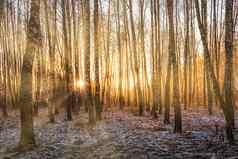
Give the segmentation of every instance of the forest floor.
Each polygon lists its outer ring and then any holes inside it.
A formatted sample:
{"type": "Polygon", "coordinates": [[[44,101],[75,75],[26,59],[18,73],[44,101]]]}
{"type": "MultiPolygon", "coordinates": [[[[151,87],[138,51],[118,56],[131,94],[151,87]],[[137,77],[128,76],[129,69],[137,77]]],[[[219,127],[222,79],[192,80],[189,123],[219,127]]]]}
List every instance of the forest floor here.
{"type": "MultiPolygon", "coordinates": [[[[108,112],[104,113],[104,119],[98,123],[93,127],[89,127],[87,123],[87,113],[81,113],[77,116],[74,116],[74,120],[71,122],[64,121],[62,116],[58,116],[55,124],[48,123],[46,113],[40,113],[39,117],[35,117],[35,132],[37,143],[37,147],[31,151],[23,153],[13,151],[19,140],[19,115],[0,120],[0,159],[224,159],[238,159],[238,144],[230,145],[223,141],[224,137],[222,128],[224,124],[223,117],[219,115],[215,116],[208,116],[206,110],[188,111],[183,113],[183,134],[173,134],[173,124],[165,126],[163,123],[162,117],[157,119],[152,119],[148,114],[143,117],[139,117],[129,113],[121,112],[108,112]]],[[[237,131],[235,135],[238,136],[237,131]]]]}

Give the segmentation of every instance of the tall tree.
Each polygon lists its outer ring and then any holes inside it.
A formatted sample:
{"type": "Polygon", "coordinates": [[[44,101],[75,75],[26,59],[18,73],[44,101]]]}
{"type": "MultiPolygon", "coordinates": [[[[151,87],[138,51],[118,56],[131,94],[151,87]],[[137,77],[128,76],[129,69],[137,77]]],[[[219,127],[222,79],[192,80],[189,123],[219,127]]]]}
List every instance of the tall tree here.
{"type": "Polygon", "coordinates": [[[147,60],[146,53],[145,36],[145,25],[144,27],[145,19],[145,2],[144,0],[140,0],[139,3],[140,18],[139,23],[140,42],[140,47],[142,66],[142,83],[143,99],[144,97],[143,103],[144,107],[148,107],[149,99],[149,84],[147,72],[147,60]]]}
{"type": "Polygon", "coordinates": [[[38,51],[41,46],[41,41],[40,20],[40,0],[31,0],[30,18],[28,24],[27,29],[28,27],[27,34],[27,42],[26,51],[24,55],[23,60],[21,76],[20,100],[20,105],[21,127],[21,135],[20,139],[19,148],[24,150],[27,149],[31,148],[35,145],[35,141],[33,127],[33,113],[32,92],[32,88],[33,62],[35,57],[35,53],[38,51]]]}
{"type": "Polygon", "coordinates": [[[91,47],[90,40],[90,1],[88,0],[84,0],[84,8],[85,12],[84,21],[84,42],[85,60],[85,68],[84,66],[85,71],[85,75],[86,87],[85,91],[86,99],[85,97],[87,104],[89,116],[89,123],[91,124],[95,124],[96,120],[96,112],[94,104],[93,106],[92,98],[93,100],[92,95],[91,83],[90,66],[91,65],[90,58],[91,57],[90,50],[90,45],[91,47]]]}
{"type": "Polygon", "coordinates": [[[142,96],[141,81],[140,76],[140,67],[138,59],[137,42],[135,28],[134,20],[133,15],[133,5],[132,0],[129,0],[129,8],[130,22],[131,26],[132,40],[132,46],[134,61],[134,65],[136,78],[136,82],[135,84],[137,88],[137,94],[136,96],[138,101],[139,109],[139,115],[143,115],[144,111],[143,101],[142,96]]]}
{"type": "Polygon", "coordinates": [[[107,31],[108,29],[106,38],[105,59],[105,74],[103,87],[102,92],[103,99],[106,98],[106,100],[104,100],[104,105],[105,103],[110,105],[110,100],[108,87],[110,86],[109,83],[110,83],[109,80],[110,72],[109,68],[110,64],[110,44],[111,28],[111,0],[109,0],[108,5],[107,16],[108,14],[107,25],[107,31]]]}
{"type": "Polygon", "coordinates": [[[152,70],[153,70],[152,77],[152,91],[153,99],[152,114],[156,119],[157,115],[156,112],[158,109],[158,105],[159,107],[159,111],[160,115],[162,113],[161,94],[161,72],[160,57],[161,59],[160,52],[160,9],[160,1],[155,1],[151,0],[151,31],[152,29],[151,41],[152,61],[153,61],[152,70]]]}
{"type": "Polygon", "coordinates": [[[150,0],[150,10],[151,16],[150,14],[151,18],[151,48],[152,64],[152,91],[153,99],[152,112],[151,112],[153,117],[156,118],[157,118],[156,107],[157,107],[156,88],[156,80],[157,74],[155,65],[156,61],[155,53],[154,48],[154,9],[153,11],[154,5],[154,1],[152,0],[150,0]]]}
{"type": "Polygon", "coordinates": [[[61,5],[62,3],[62,9],[63,31],[64,35],[63,37],[64,45],[65,67],[66,87],[67,98],[66,111],[66,119],[70,121],[72,120],[72,114],[73,88],[73,77],[72,62],[72,58],[71,39],[71,33],[70,29],[71,29],[69,17],[70,17],[69,2],[69,1],[62,0],[61,5]]]}
{"type": "Polygon", "coordinates": [[[122,91],[122,78],[123,74],[122,69],[122,51],[121,36],[120,15],[120,0],[117,0],[117,6],[116,4],[117,12],[116,10],[117,14],[117,43],[118,47],[119,61],[119,79],[118,77],[119,83],[119,91],[118,89],[119,95],[118,95],[119,97],[119,104],[121,109],[123,108],[123,104],[122,91]]]}
{"type": "MultiPolygon", "coordinates": [[[[201,17],[201,15],[199,1],[195,0],[196,15],[200,32],[201,37],[203,45],[205,60],[206,74],[211,81],[212,85],[213,91],[219,101],[220,105],[225,117],[226,123],[226,135],[229,142],[233,142],[234,138],[232,129],[234,128],[234,114],[232,101],[232,97],[226,97],[229,95],[227,94],[232,95],[231,92],[226,90],[227,88],[231,88],[232,84],[232,60],[231,61],[233,54],[231,50],[232,50],[232,30],[228,30],[233,28],[232,23],[230,20],[232,17],[233,0],[231,1],[227,0],[226,3],[226,14],[225,18],[226,26],[226,36],[225,40],[226,50],[226,65],[225,70],[224,79],[230,79],[231,81],[227,81],[224,83],[225,93],[226,91],[225,100],[222,96],[218,81],[217,80],[214,72],[214,68],[212,64],[211,59],[210,53],[208,47],[207,32],[207,28],[205,27],[207,22],[203,20],[202,22],[202,17],[205,17],[204,12],[203,13],[201,17]],[[231,11],[232,13],[229,12],[231,11]]],[[[208,6],[204,5],[206,1],[202,0],[202,1],[201,6],[201,10],[203,10],[208,6]]]]}
{"type": "MultiPolygon", "coordinates": [[[[4,79],[0,81],[1,86],[0,87],[0,107],[2,111],[3,116],[6,117],[8,116],[6,102],[6,95],[7,97],[5,89],[5,84],[4,80],[6,79],[4,79]]],[[[5,0],[1,0],[3,1],[0,1],[0,38],[1,36],[0,40],[3,41],[3,31],[4,27],[5,13],[4,9],[5,5],[5,0]]],[[[5,55],[6,57],[6,52],[3,52],[5,58],[5,55]]],[[[5,74],[4,72],[7,70],[3,71],[3,74],[5,74]]],[[[4,70],[4,68],[5,66],[2,66],[4,70]]],[[[4,58],[3,58],[4,61],[6,59],[4,58]]],[[[4,63],[2,64],[4,65],[4,63]]],[[[5,76],[4,78],[6,78],[5,76]]]]}
{"type": "Polygon", "coordinates": [[[180,102],[179,87],[179,80],[178,73],[179,75],[178,66],[178,61],[176,56],[175,47],[174,29],[173,10],[173,0],[167,0],[167,6],[169,22],[169,55],[171,58],[172,63],[173,67],[173,104],[175,112],[175,119],[174,132],[179,133],[183,132],[182,131],[182,127],[181,110],[180,102]]]}
{"type": "Polygon", "coordinates": [[[99,52],[100,54],[99,45],[100,44],[99,41],[100,41],[99,36],[99,5],[98,0],[94,0],[94,40],[95,58],[95,82],[96,86],[95,95],[95,100],[97,116],[97,119],[101,120],[102,116],[102,108],[100,100],[100,83],[99,66],[99,52]]]}
{"type": "Polygon", "coordinates": [[[185,30],[185,34],[184,49],[184,83],[185,81],[184,86],[184,107],[185,111],[187,108],[187,104],[188,98],[187,100],[188,94],[188,79],[187,81],[188,73],[188,67],[187,69],[188,64],[189,48],[189,34],[190,28],[190,24],[189,20],[190,22],[189,16],[190,18],[189,11],[189,3],[188,5],[189,1],[187,0],[185,0],[185,6],[184,4],[185,8],[185,17],[186,17],[185,19],[186,25],[184,25],[185,29],[183,30],[185,30]]]}
{"type": "Polygon", "coordinates": [[[2,22],[4,17],[4,12],[5,0],[1,0],[0,3],[0,22],[2,22]]]}
{"type": "Polygon", "coordinates": [[[226,0],[225,7],[225,50],[226,54],[224,82],[224,92],[226,107],[227,117],[226,118],[226,129],[227,139],[231,142],[233,142],[234,138],[232,130],[235,126],[234,111],[233,92],[234,87],[233,83],[233,32],[234,28],[233,21],[233,5],[234,1],[232,0],[226,0]]]}
{"type": "Polygon", "coordinates": [[[49,72],[50,79],[49,80],[51,88],[49,90],[50,102],[48,108],[49,106],[49,121],[53,123],[54,121],[55,123],[54,110],[54,101],[53,103],[54,98],[55,82],[55,71],[54,66],[55,57],[53,51],[53,46],[54,44],[52,42],[52,35],[50,30],[49,13],[48,5],[47,0],[44,0],[45,14],[46,27],[48,39],[48,46],[50,59],[49,72]]]}

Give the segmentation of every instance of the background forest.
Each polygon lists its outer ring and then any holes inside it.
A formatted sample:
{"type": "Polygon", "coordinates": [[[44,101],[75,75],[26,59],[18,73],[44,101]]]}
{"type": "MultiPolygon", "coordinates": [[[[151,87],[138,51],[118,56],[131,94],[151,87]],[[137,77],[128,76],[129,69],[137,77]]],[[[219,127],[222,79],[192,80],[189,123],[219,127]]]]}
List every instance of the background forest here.
{"type": "Polygon", "coordinates": [[[34,126],[34,118],[38,116],[42,109],[47,109],[48,114],[43,116],[51,123],[56,123],[56,115],[63,114],[67,121],[71,121],[77,118],[79,112],[86,111],[90,125],[95,125],[97,121],[104,119],[105,112],[115,112],[120,111],[129,112],[141,116],[150,116],[154,119],[160,118],[167,125],[172,123],[174,133],[183,133],[183,113],[190,111],[206,110],[204,114],[213,115],[221,115],[224,119],[224,129],[227,141],[234,144],[234,135],[236,114],[238,99],[238,54],[238,0],[232,0],[0,0],[0,98],[1,118],[5,119],[14,112],[20,112],[21,128],[19,148],[25,150],[35,145],[34,126]]]}

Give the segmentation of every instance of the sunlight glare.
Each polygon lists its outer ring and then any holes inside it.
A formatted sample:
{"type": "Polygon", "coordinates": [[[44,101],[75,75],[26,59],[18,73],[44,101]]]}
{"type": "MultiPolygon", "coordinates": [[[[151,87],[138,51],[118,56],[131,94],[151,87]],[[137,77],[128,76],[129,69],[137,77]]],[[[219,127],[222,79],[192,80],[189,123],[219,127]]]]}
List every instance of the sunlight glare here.
{"type": "Polygon", "coordinates": [[[85,82],[82,80],[78,80],[76,83],[76,87],[79,88],[83,88],[85,86],[85,82]]]}

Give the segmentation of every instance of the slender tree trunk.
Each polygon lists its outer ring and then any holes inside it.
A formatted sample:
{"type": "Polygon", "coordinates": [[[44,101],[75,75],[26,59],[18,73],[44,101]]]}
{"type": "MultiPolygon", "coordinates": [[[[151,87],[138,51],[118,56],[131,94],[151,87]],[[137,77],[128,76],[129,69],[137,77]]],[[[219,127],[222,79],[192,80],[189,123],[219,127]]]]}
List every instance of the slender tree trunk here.
{"type": "Polygon", "coordinates": [[[131,88],[130,83],[130,69],[133,69],[130,66],[129,55],[130,57],[128,49],[129,42],[128,41],[129,37],[128,24],[128,19],[127,12],[126,3],[127,2],[123,1],[123,12],[124,28],[125,46],[126,62],[126,75],[127,89],[126,89],[127,91],[126,96],[127,106],[131,105],[130,104],[131,89],[129,88],[131,88]]]}
{"type": "Polygon", "coordinates": [[[89,117],[89,123],[93,125],[96,123],[96,112],[95,107],[92,101],[93,100],[92,97],[91,83],[90,68],[91,63],[90,60],[91,55],[90,50],[90,45],[91,47],[90,40],[90,1],[86,0],[84,2],[85,11],[84,28],[84,44],[85,50],[84,48],[85,54],[85,75],[86,87],[85,91],[87,105],[88,109],[89,117]]]}
{"type": "Polygon", "coordinates": [[[47,0],[44,0],[45,10],[46,26],[46,27],[48,38],[49,51],[50,59],[49,70],[50,70],[49,74],[50,78],[49,80],[50,84],[49,84],[51,88],[49,90],[49,96],[50,96],[48,108],[49,121],[52,123],[56,122],[55,121],[54,112],[54,88],[55,90],[54,85],[54,60],[55,62],[52,43],[52,37],[50,32],[50,28],[48,12],[49,12],[48,7],[47,0]]]}
{"type": "Polygon", "coordinates": [[[161,88],[162,88],[161,85],[162,75],[161,54],[161,42],[160,23],[161,19],[160,21],[160,9],[161,5],[160,2],[162,1],[158,0],[157,1],[157,17],[156,15],[158,24],[157,27],[157,33],[158,31],[157,36],[157,65],[156,65],[158,73],[157,72],[158,76],[158,87],[157,94],[159,109],[159,114],[162,114],[162,110],[163,110],[162,106],[162,102],[161,95],[162,97],[161,88]]]}
{"type": "Polygon", "coordinates": [[[167,5],[169,21],[169,56],[171,56],[171,59],[173,67],[173,103],[175,114],[175,121],[174,132],[177,133],[181,133],[182,131],[182,124],[181,113],[180,100],[179,89],[178,64],[175,51],[175,44],[174,31],[173,12],[173,0],[167,0],[167,5]]]}
{"type": "Polygon", "coordinates": [[[189,27],[190,25],[189,20],[190,22],[189,16],[190,18],[189,13],[189,1],[187,0],[185,0],[185,13],[186,21],[186,25],[184,25],[185,27],[185,32],[186,32],[184,44],[184,83],[185,81],[184,86],[184,107],[185,111],[187,109],[188,93],[188,81],[187,79],[188,75],[187,71],[188,71],[187,65],[188,66],[189,48],[190,50],[189,45],[189,33],[190,29],[189,27]]]}
{"type": "Polygon", "coordinates": [[[31,2],[30,19],[28,24],[27,39],[26,53],[24,55],[23,59],[23,63],[21,75],[20,101],[21,102],[20,106],[21,126],[21,134],[19,146],[20,149],[24,150],[32,148],[35,144],[35,141],[33,127],[33,113],[32,92],[32,71],[35,54],[40,47],[41,43],[40,21],[40,16],[39,18],[40,10],[40,0],[32,0],[31,2]]]}
{"type": "Polygon", "coordinates": [[[99,7],[98,0],[94,0],[94,39],[95,57],[95,80],[96,84],[95,97],[96,111],[97,115],[97,119],[100,120],[102,119],[102,108],[100,100],[100,86],[99,69],[99,56],[100,52],[99,47],[99,15],[99,7]]]}
{"type": "Polygon", "coordinates": [[[121,33],[120,18],[120,0],[117,0],[117,43],[118,47],[119,59],[119,79],[118,77],[119,83],[119,96],[118,94],[119,98],[119,101],[120,109],[123,109],[123,99],[122,95],[123,97],[122,90],[122,79],[123,75],[122,68],[122,53],[121,38],[121,33]]]}
{"type": "Polygon", "coordinates": [[[155,85],[156,77],[156,71],[155,62],[156,56],[155,58],[154,43],[154,11],[153,9],[154,5],[154,1],[152,0],[150,0],[150,6],[151,16],[150,14],[151,18],[151,46],[150,44],[151,48],[152,64],[152,90],[153,100],[151,113],[154,118],[157,118],[156,109],[157,102],[155,93],[156,89],[155,85]]]}
{"type": "Polygon", "coordinates": [[[135,84],[138,90],[136,95],[138,99],[139,111],[139,115],[142,116],[144,112],[144,109],[142,95],[141,83],[140,76],[140,67],[139,67],[137,51],[136,42],[137,41],[136,38],[135,28],[133,15],[133,11],[132,0],[129,0],[129,6],[130,20],[131,24],[132,38],[132,43],[133,43],[132,45],[134,58],[135,72],[136,78],[136,82],[135,84]]]}
{"type": "Polygon", "coordinates": [[[164,104],[164,122],[165,124],[169,124],[170,122],[170,114],[171,98],[171,75],[172,61],[172,57],[169,52],[168,56],[167,69],[166,79],[165,88],[164,104]]]}
{"type": "Polygon", "coordinates": [[[72,119],[72,96],[73,84],[72,80],[73,76],[72,71],[72,66],[71,61],[72,63],[71,56],[70,36],[69,35],[71,34],[69,28],[70,28],[68,24],[67,26],[67,22],[70,23],[67,18],[69,15],[69,2],[67,1],[62,0],[61,2],[62,8],[63,27],[63,31],[64,35],[63,38],[64,44],[65,62],[65,69],[66,85],[67,101],[65,106],[66,114],[66,119],[69,121],[73,120],[72,119]]]}
{"type": "Polygon", "coordinates": [[[224,87],[224,92],[226,107],[226,133],[228,141],[233,142],[234,138],[232,130],[235,126],[234,111],[233,92],[233,87],[234,89],[233,82],[233,28],[234,30],[233,21],[233,0],[226,0],[225,7],[225,49],[226,55],[225,68],[224,87]]]}
{"type": "MultiPolygon", "coordinates": [[[[0,3],[0,37],[4,37],[3,36],[3,30],[4,26],[5,14],[4,8],[5,4],[5,0],[1,0],[0,3]]],[[[3,117],[7,117],[8,115],[6,103],[4,99],[5,99],[6,95],[7,94],[4,94],[2,89],[4,89],[1,85],[0,90],[1,88],[0,93],[0,107],[2,111],[3,117]]],[[[0,84],[3,85],[4,85],[4,81],[3,83],[0,84]]],[[[0,40],[3,41],[3,39],[1,38],[0,40]]],[[[5,51],[3,54],[6,55],[5,51]]],[[[5,60],[4,57],[3,60],[5,60]]],[[[4,65],[3,68],[4,70],[4,65]]]]}
{"type": "Polygon", "coordinates": [[[110,102],[108,94],[109,78],[110,74],[109,70],[110,58],[109,54],[110,50],[110,44],[111,28],[111,0],[109,0],[108,12],[107,27],[108,31],[107,32],[107,36],[106,41],[107,45],[105,53],[105,74],[103,87],[102,92],[103,99],[105,98],[104,102],[102,103],[110,105],[110,102]]]}

